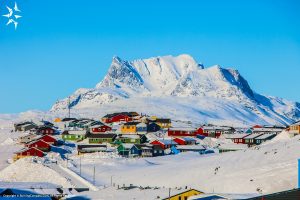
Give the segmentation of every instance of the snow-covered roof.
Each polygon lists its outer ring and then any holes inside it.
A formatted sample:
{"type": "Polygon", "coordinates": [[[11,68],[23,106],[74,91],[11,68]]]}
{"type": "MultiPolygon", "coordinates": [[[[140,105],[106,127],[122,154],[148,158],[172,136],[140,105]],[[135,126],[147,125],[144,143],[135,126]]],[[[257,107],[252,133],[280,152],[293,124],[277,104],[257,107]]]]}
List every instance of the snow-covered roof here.
{"type": "Polygon", "coordinates": [[[254,139],[267,139],[268,138],[276,135],[276,133],[266,133],[262,135],[254,139]]]}
{"type": "Polygon", "coordinates": [[[227,127],[215,126],[203,126],[202,128],[206,130],[231,130],[231,127],[227,127]]]}
{"type": "Polygon", "coordinates": [[[170,139],[165,139],[163,140],[157,140],[160,142],[164,144],[165,145],[175,145],[179,144],[174,141],[170,139]]]}
{"type": "Polygon", "coordinates": [[[247,136],[243,138],[245,139],[253,139],[262,135],[260,132],[260,134],[256,134],[254,133],[247,136]]]}
{"type": "Polygon", "coordinates": [[[172,127],[174,128],[169,128],[169,130],[178,131],[195,131],[196,129],[197,128],[187,127],[172,127]]]}
{"type": "Polygon", "coordinates": [[[284,129],[282,128],[253,128],[253,131],[256,132],[280,132],[284,129]]]}
{"type": "Polygon", "coordinates": [[[181,150],[189,150],[187,149],[194,150],[205,150],[206,148],[204,146],[200,145],[180,145],[176,147],[176,149],[181,150]]]}
{"type": "Polygon", "coordinates": [[[130,149],[135,145],[133,144],[132,144],[125,143],[121,145],[126,149],[130,149]]]}
{"type": "Polygon", "coordinates": [[[196,141],[196,139],[191,137],[182,137],[177,139],[181,139],[185,141],[196,141]]]}
{"type": "Polygon", "coordinates": [[[85,135],[86,134],[86,130],[67,130],[68,134],[82,135],[85,135]]]}
{"type": "Polygon", "coordinates": [[[237,139],[246,137],[246,136],[250,134],[244,133],[237,133],[235,134],[227,134],[225,137],[228,139],[237,139]]]}
{"type": "Polygon", "coordinates": [[[138,139],[141,137],[138,135],[129,134],[125,135],[119,135],[120,138],[129,138],[134,139],[138,139]]]}
{"type": "Polygon", "coordinates": [[[223,143],[219,145],[218,148],[224,150],[238,150],[247,149],[248,147],[248,145],[246,144],[241,144],[227,143],[223,143]]]}

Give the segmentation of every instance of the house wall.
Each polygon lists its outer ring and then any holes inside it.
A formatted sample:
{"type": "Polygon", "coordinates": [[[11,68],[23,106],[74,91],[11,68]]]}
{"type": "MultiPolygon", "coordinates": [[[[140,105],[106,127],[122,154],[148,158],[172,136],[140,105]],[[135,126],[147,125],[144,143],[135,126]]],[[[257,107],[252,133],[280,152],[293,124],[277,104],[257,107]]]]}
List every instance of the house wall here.
{"type": "Polygon", "coordinates": [[[171,127],[171,123],[166,123],[156,122],[157,126],[158,125],[162,128],[170,128],[171,127]]]}
{"type": "Polygon", "coordinates": [[[62,137],[63,140],[76,141],[83,140],[85,137],[82,135],[81,135],[66,134],[62,135],[62,137]]]}
{"type": "Polygon", "coordinates": [[[290,126],[290,128],[289,132],[295,134],[300,134],[300,125],[295,125],[297,126],[290,126]]]}
{"type": "Polygon", "coordinates": [[[121,132],[124,133],[136,133],[136,126],[134,125],[122,125],[121,128],[121,132]]]}

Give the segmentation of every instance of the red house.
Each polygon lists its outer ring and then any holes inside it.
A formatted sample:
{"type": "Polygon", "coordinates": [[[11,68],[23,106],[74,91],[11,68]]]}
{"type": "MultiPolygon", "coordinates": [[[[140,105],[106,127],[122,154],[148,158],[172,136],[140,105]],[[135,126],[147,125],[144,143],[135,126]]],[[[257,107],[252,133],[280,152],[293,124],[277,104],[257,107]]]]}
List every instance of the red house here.
{"type": "Polygon", "coordinates": [[[118,113],[108,114],[103,117],[102,120],[105,123],[122,122],[128,122],[133,121],[133,119],[138,117],[139,115],[138,113],[134,112],[120,112],[122,113],[118,113]]]}
{"type": "Polygon", "coordinates": [[[36,148],[43,151],[50,151],[51,147],[52,146],[48,143],[40,139],[35,141],[34,141],[27,144],[25,145],[29,148],[35,147],[36,148]]]}
{"type": "Polygon", "coordinates": [[[112,128],[106,125],[97,125],[99,126],[94,126],[90,128],[90,132],[93,133],[103,133],[109,131],[113,130],[112,129],[112,128]]]}
{"type": "Polygon", "coordinates": [[[235,134],[231,135],[228,137],[227,138],[227,139],[231,139],[234,143],[239,144],[245,144],[244,136],[245,137],[249,135],[250,134],[238,133],[240,134],[235,134]]]}
{"type": "Polygon", "coordinates": [[[57,139],[49,135],[46,135],[42,136],[38,139],[41,140],[42,140],[51,145],[56,145],[57,143],[57,139]]]}
{"type": "Polygon", "coordinates": [[[18,152],[16,152],[16,159],[23,158],[21,157],[34,156],[43,157],[45,155],[44,152],[38,149],[33,147],[33,148],[24,149],[18,152]]]}
{"type": "Polygon", "coordinates": [[[201,128],[195,129],[197,128],[172,128],[168,129],[168,136],[175,137],[184,137],[189,136],[194,137],[199,134],[199,135],[203,135],[203,129],[201,128]]]}
{"type": "Polygon", "coordinates": [[[196,143],[196,139],[189,137],[177,137],[179,138],[175,138],[174,140],[177,144],[182,145],[195,145],[196,143]]]}
{"type": "Polygon", "coordinates": [[[53,135],[55,133],[55,129],[51,128],[52,127],[42,126],[44,127],[39,127],[37,130],[37,132],[38,134],[47,135],[45,134],[49,135],[53,135]]]}
{"type": "Polygon", "coordinates": [[[160,140],[156,140],[150,143],[153,145],[160,145],[163,149],[172,148],[170,147],[175,146],[179,144],[174,141],[170,139],[162,139],[160,140]]]}

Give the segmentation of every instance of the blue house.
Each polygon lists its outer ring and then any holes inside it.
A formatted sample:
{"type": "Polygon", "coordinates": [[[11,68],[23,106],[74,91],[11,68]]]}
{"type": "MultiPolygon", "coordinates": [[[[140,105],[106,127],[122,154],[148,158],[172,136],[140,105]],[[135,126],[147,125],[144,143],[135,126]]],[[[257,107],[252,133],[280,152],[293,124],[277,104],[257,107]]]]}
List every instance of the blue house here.
{"type": "Polygon", "coordinates": [[[139,156],[140,152],[139,148],[136,145],[132,144],[123,144],[119,145],[117,149],[120,156],[121,155],[127,157],[132,157],[139,156]]]}

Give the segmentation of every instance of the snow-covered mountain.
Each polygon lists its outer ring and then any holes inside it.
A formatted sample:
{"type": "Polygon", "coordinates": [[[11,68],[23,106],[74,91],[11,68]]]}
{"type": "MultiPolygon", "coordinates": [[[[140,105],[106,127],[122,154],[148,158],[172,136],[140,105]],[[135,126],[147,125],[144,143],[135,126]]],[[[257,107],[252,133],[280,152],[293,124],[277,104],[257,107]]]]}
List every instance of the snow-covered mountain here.
{"type": "MultiPolygon", "coordinates": [[[[118,57],[114,57],[107,74],[101,82],[97,84],[95,88],[89,89],[78,89],[75,93],[70,96],[72,111],[86,114],[91,112],[100,114],[116,111],[130,110],[180,119],[197,121],[201,123],[228,124],[236,125],[261,123],[259,124],[287,124],[300,119],[300,104],[275,97],[261,95],[253,91],[246,80],[243,78],[237,70],[222,68],[218,65],[206,68],[203,65],[199,64],[189,55],[184,54],[176,57],[170,56],[155,57],[147,59],[140,59],[132,61],[125,61],[118,57]]],[[[69,101],[69,97],[55,103],[50,111],[53,113],[65,112],[68,107],[69,101]]]]}

